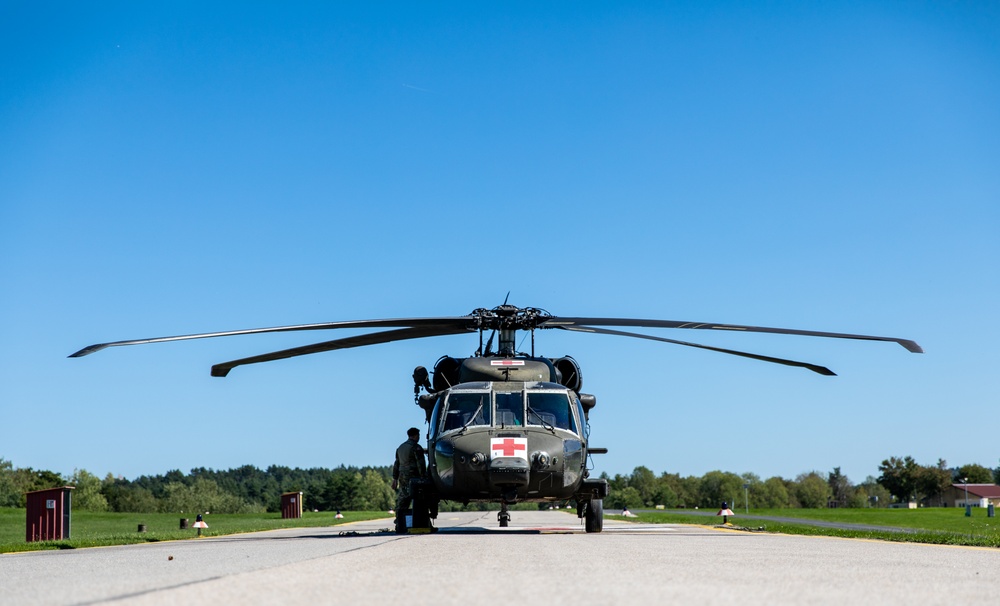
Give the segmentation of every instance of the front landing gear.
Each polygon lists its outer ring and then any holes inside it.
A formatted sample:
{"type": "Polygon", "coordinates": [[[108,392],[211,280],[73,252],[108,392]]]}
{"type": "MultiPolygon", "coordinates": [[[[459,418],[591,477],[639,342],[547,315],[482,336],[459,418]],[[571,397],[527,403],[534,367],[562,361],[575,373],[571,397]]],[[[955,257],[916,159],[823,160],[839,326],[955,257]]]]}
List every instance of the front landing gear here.
{"type": "Polygon", "coordinates": [[[581,502],[578,506],[578,517],[584,517],[585,529],[587,533],[600,533],[603,529],[603,500],[594,498],[581,502]]]}
{"type": "Polygon", "coordinates": [[[601,479],[587,479],[582,482],[580,490],[576,495],[578,518],[584,519],[586,533],[600,533],[603,529],[603,498],[609,495],[607,480],[601,479]]]}
{"type": "Polygon", "coordinates": [[[511,517],[507,508],[507,503],[502,501],[501,506],[501,510],[498,514],[499,527],[503,528],[508,527],[511,517]]]}

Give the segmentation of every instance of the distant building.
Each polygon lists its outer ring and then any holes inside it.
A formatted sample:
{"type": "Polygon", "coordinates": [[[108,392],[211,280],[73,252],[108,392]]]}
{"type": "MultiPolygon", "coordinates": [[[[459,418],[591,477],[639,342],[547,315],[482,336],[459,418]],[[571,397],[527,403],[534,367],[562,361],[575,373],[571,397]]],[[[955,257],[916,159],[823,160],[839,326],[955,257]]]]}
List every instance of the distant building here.
{"type": "Polygon", "coordinates": [[[1000,506],[1000,486],[992,484],[954,484],[942,493],[943,506],[966,507],[966,487],[968,492],[968,504],[974,507],[986,507],[991,504],[995,506],[1000,506]]]}

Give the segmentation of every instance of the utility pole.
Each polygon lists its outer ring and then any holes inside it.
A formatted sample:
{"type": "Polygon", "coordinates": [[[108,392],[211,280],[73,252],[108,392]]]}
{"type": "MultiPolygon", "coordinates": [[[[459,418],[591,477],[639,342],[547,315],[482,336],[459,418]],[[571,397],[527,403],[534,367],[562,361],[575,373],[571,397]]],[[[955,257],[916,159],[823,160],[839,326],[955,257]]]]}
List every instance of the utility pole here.
{"type": "MultiPolygon", "coordinates": [[[[965,513],[966,517],[971,517],[971,507],[968,501],[968,477],[963,478],[965,490],[965,513]]],[[[973,537],[972,527],[970,522],[970,542],[973,537]]]]}

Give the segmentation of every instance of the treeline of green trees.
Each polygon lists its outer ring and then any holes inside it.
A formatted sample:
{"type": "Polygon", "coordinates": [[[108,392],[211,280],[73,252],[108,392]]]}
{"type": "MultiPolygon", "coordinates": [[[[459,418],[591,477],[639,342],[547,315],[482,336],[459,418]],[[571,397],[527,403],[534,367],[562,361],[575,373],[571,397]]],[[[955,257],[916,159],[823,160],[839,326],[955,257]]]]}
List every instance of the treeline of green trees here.
{"type": "MultiPolygon", "coordinates": [[[[16,467],[0,457],[0,507],[23,507],[25,492],[67,485],[73,486],[73,510],[125,512],[183,512],[248,513],[279,510],[282,493],[301,492],[306,510],[385,511],[394,506],[390,467],[349,467],[300,469],[273,465],[263,470],[249,465],[224,471],[201,468],[192,469],[187,475],[175,469],[167,473],[128,480],[108,474],[104,479],[79,468],[69,478],[50,471],[16,467]]],[[[601,476],[609,481],[610,492],[604,504],[608,509],[656,507],[718,508],[724,500],[734,507],[743,506],[745,494],[751,508],[802,508],[886,506],[893,501],[921,500],[931,506],[951,484],[967,478],[969,483],[1000,483],[1000,468],[994,470],[975,464],[949,469],[943,460],[932,466],[921,466],[910,457],[890,457],[879,466],[880,477],[870,477],[856,486],[837,468],[828,473],[812,471],[790,479],[774,477],[764,480],[752,473],[709,472],[700,477],[666,473],[658,475],[645,466],[636,467],[630,475],[601,476]]],[[[489,505],[442,503],[442,509],[486,509],[489,505]]]]}
{"type": "Polygon", "coordinates": [[[827,473],[813,471],[801,474],[794,479],[774,477],[763,480],[754,473],[737,474],[723,471],[711,471],[700,477],[666,473],[657,476],[647,467],[638,467],[629,475],[602,476],[609,481],[610,492],[603,505],[608,509],[657,507],[718,508],[724,501],[732,507],[743,507],[745,502],[752,508],[884,507],[894,502],[920,502],[928,506],[943,506],[942,494],[954,483],[1000,483],[1000,468],[990,469],[974,463],[950,469],[944,460],[930,466],[918,465],[911,456],[886,458],[879,467],[880,475],[855,484],[837,468],[827,473]]]}
{"type": "Polygon", "coordinates": [[[76,487],[72,494],[73,510],[125,512],[182,512],[249,513],[280,510],[281,494],[288,492],[303,492],[303,508],[322,511],[345,510],[388,510],[395,503],[395,493],[391,489],[391,467],[292,468],[273,465],[264,470],[249,465],[224,471],[201,468],[192,469],[187,475],[175,469],[162,475],[142,476],[132,481],[109,474],[103,479],[80,468],[66,479],[55,472],[14,467],[10,462],[0,458],[0,507],[24,507],[26,492],[68,485],[76,487]]]}

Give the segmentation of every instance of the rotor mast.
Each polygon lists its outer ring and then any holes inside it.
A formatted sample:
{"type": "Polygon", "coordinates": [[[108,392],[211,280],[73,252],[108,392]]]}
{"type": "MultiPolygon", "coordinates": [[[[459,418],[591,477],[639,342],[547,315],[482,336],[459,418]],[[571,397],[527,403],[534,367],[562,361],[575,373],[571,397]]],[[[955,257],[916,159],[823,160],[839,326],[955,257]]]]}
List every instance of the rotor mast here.
{"type": "Polygon", "coordinates": [[[498,321],[499,339],[498,352],[501,356],[512,357],[516,355],[516,332],[519,322],[518,314],[521,310],[515,306],[504,304],[494,309],[498,321]]]}

